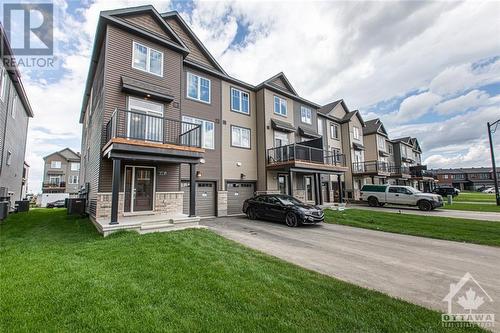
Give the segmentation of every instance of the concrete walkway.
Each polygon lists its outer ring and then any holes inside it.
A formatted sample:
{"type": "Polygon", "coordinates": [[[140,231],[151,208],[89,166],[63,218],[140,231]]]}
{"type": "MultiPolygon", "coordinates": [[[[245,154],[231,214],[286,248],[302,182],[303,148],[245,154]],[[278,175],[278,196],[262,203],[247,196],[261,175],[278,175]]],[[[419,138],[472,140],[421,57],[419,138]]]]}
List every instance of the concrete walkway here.
{"type": "Polygon", "coordinates": [[[392,206],[388,205],[383,207],[371,207],[367,205],[361,204],[348,204],[346,208],[351,208],[369,210],[384,212],[397,213],[418,215],[429,216],[447,217],[454,218],[470,219],[490,221],[500,222],[500,213],[490,212],[483,212],[465,211],[453,210],[437,209],[429,212],[421,211],[418,208],[402,206],[392,206]]]}
{"type": "Polygon", "coordinates": [[[374,289],[417,304],[445,312],[448,304],[442,301],[449,291],[450,283],[457,283],[466,272],[470,272],[493,299],[494,303],[486,302],[480,308],[482,313],[494,313],[497,321],[495,330],[499,331],[500,305],[500,248],[388,233],[345,226],[325,224],[295,228],[289,228],[282,224],[249,220],[244,217],[230,217],[201,221],[207,226],[222,236],[298,265],[364,287],[374,289]]]}

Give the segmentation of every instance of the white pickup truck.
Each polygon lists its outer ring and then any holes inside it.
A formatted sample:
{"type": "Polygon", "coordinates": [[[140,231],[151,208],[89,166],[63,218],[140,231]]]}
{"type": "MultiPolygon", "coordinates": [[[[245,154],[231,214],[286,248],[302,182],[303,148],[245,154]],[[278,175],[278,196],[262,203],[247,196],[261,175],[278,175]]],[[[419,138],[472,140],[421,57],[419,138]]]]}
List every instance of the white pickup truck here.
{"type": "Polygon", "coordinates": [[[429,211],[439,207],[443,206],[443,200],[441,196],[436,194],[426,193],[421,192],[412,187],[407,186],[387,185],[364,185],[361,190],[361,194],[360,201],[367,201],[369,205],[373,207],[378,206],[382,206],[386,204],[391,204],[411,206],[416,206],[423,211],[429,211]]]}

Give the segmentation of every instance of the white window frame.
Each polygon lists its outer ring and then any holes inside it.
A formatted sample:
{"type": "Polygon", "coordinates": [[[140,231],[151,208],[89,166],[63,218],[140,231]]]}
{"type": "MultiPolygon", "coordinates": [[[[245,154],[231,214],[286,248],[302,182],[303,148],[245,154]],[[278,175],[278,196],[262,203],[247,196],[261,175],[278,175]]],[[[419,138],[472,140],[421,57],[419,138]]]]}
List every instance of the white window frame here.
{"type": "Polygon", "coordinates": [[[241,148],[251,149],[251,129],[248,128],[231,125],[231,146],[241,148]],[[243,136],[243,132],[247,132],[248,134],[248,146],[243,145],[243,139],[242,141],[243,136]],[[236,131],[234,130],[239,131],[239,135],[240,141],[239,143],[235,142],[235,136],[233,131],[236,131]]]}
{"type": "Polygon", "coordinates": [[[276,144],[276,139],[280,139],[281,141],[285,141],[285,143],[281,145],[284,146],[291,144],[290,143],[290,139],[289,134],[281,131],[274,131],[273,144],[274,147],[278,147],[276,144]]]}
{"type": "Polygon", "coordinates": [[[330,135],[331,139],[339,140],[340,136],[339,131],[339,125],[335,123],[331,122],[330,125],[330,135]]]}
{"type": "Polygon", "coordinates": [[[134,41],[133,40],[132,53],[132,68],[145,72],[161,77],[163,77],[163,70],[164,56],[163,52],[145,45],[141,43],[134,41]],[[137,45],[146,48],[147,52],[146,53],[146,68],[144,69],[136,66],[135,63],[135,46],[137,45]],[[155,73],[151,71],[151,51],[157,52],[157,53],[161,54],[161,61],[160,74],[155,73]]]}
{"type": "Polygon", "coordinates": [[[5,90],[7,78],[6,76],[7,72],[3,64],[3,63],[0,62],[0,100],[4,101],[5,95],[5,90]]]}
{"type": "Polygon", "coordinates": [[[378,148],[385,151],[386,147],[385,140],[385,138],[381,136],[377,136],[378,146],[378,148]]]}
{"type": "Polygon", "coordinates": [[[303,106],[301,106],[300,111],[301,118],[301,122],[307,124],[312,124],[312,111],[310,108],[303,106]]]}
{"type": "Polygon", "coordinates": [[[79,180],[79,176],[77,175],[70,175],[69,178],[69,184],[78,184],[79,180]]]}
{"type": "MultiPolygon", "coordinates": [[[[162,103],[154,102],[150,100],[146,100],[130,96],[128,96],[127,110],[137,112],[147,115],[158,117],[153,119],[159,123],[151,122],[146,122],[145,131],[146,129],[145,137],[147,136],[146,134],[150,132],[149,126],[152,125],[154,126],[161,125],[159,128],[160,130],[157,136],[163,140],[164,138],[164,131],[163,127],[164,117],[164,104],[162,103]],[[133,105],[134,101],[153,105],[160,106],[161,111],[156,110],[151,108],[144,107],[141,105],[133,105]]],[[[127,126],[127,136],[130,136],[131,130],[132,113],[128,113],[127,126]]]]}
{"type": "Polygon", "coordinates": [[[188,123],[192,123],[198,125],[200,125],[201,129],[201,140],[202,148],[209,149],[215,149],[215,123],[211,121],[205,120],[190,116],[182,116],[182,121],[188,123]],[[213,133],[212,144],[208,145],[205,139],[206,131],[206,124],[211,124],[213,129],[212,132],[213,133]]]}
{"type": "Polygon", "coordinates": [[[71,162],[70,165],[70,170],[73,171],[79,171],[80,169],[80,163],[76,162],[71,162]]]}
{"type": "Polygon", "coordinates": [[[61,176],[49,176],[49,184],[56,185],[61,185],[59,184],[63,181],[61,181],[61,176]],[[54,180],[58,180],[53,182],[53,178],[54,180]]]}
{"type": "Polygon", "coordinates": [[[14,97],[12,102],[11,111],[11,116],[14,120],[16,117],[17,110],[18,104],[18,95],[16,94],[14,94],[14,97]]]}
{"type": "Polygon", "coordinates": [[[353,139],[354,139],[359,141],[360,139],[360,129],[358,127],[354,126],[353,127],[353,139]]]}
{"type": "Polygon", "coordinates": [[[62,162],[60,161],[51,161],[51,166],[50,164],[51,169],[61,169],[62,167],[62,162]],[[53,166],[55,165],[60,165],[58,166],[53,166]]]}
{"type": "Polygon", "coordinates": [[[324,120],[322,118],[318,117],[317,122],[318,130],[318,134],[322,136],[323,136],[324,132],[323,130],[324,124],[324,120]]]}
{"type": "Polygon", "coordinates": [[[273,101],[274,101],[273,105],[274,113],[283,116],[287,117],[287,103],[286,99],[282,98],[278,96],[274,95],[274,97],[273,101]],[[279,110],[276,110],[276,101],[278,101],[279,106],[279,110]],[[284,105],[284,113],[281,111],[283,110],[282,108],[284,105]]]}
{"type": "Polygon", "coordinates": [[[6,161],[6,165],[9,166],[11,165],[12,161],[12,153],[11,151],[7,151],[6,161]]]}
{"type": "Polygon", "coordinates": [[[209,104],[211,104],[211,80],[205,77],[189,72],[187,72],[186,81],[186,98],[204,103],[209,104]],[[189,89],[190,77],[195,77],[198,79],[197,82],[197,97],[195,97],[189,96],[189,89]],[[202,100],[201,97],[201,79],[207,80],[209,84],[208,87],[208,101],[202,100]]]}
{"type": "Polygon", "coordinates": [[[231,87],[230,92],[230,104],[231,110],[237,112],[242,113],[248,115],[250,114],[250,104],[249,93],[246,92],[236,88],[231,87]],[[240,102],[240,110],[233,108],[233,92],[237,92],[239,96],[240,102]],[[243,109],[243,96],[246,95],[246,100],[248,105],[247,108],[248,111],[246,113],[243,109]]]}

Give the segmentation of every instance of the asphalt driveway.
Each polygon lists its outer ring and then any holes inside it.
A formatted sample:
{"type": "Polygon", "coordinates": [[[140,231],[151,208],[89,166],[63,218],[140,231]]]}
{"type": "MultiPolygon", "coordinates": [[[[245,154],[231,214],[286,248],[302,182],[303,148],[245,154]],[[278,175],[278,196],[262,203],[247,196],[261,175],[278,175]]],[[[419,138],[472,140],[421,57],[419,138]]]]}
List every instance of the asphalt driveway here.
{"type": "Polygon", "coordinates": [[[365,287],[377,290],[396,297],[437,310],[445,311],[447,304],[442,301],[449,291],[450,283],[457,283],[466,272],[470,272],[483,288],[493,299],[494,303],[486,302],[481,307],[481,312],[489,311],[496,314],[496,331],[500,329],[499,319],[500,315],[500,248],[388,233],[345,226],[325,224],[295,228],[289,228],[281,224],[259,221],[251,221],[242,216],[205,220],[202,223],[221,235],[250,247],[280,258],[303,267],[365,287]]]}

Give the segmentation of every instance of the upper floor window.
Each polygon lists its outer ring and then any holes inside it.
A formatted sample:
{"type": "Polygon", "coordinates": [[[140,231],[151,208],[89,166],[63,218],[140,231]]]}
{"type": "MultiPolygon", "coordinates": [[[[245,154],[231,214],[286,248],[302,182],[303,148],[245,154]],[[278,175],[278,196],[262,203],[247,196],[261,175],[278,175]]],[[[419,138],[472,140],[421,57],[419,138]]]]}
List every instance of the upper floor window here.
{"type": "Polygon", "coordinates": [[[211,99],[211,82],[209,79],[196,75],[192,73],[188,72],[187,75],[187,97],[206,103],[210,103],[211,99]]]}
{"type": "Polygon", "coordinates": [[[360,131],[358,127],[354,126],[353,129],[353,138],[356,140],[360,140],[360,131]]]}
{"type": "Polygon", "coordinates": [[[246,148],[250,148],[250,129],[236,126],[231,126],[231,145],[237,147],[246,148]]]}
{"type": "Polygon", "coordinates": [[[132,67],[136,69],[142,70],[158,76],[163,76],[163,53],[151,48],[136,42],[133,42],[133,58],[132,67]]]}
{"type": "Polygon", "coordinates": [[[386,141],[384,137],[378,136],[377,135],[378,145],[379,149],[384,150],[385,150],[385,145],[386,141]]]}
{"type": "Polygon", "coordinates": [[[274,113],[284,116],[287,116],[287,104],[286,100],[277,96],[274,96],[274,113]]]}
{"type": "Polygon", "coordinates": [[[60,169],[61,167],[61,161],[51,161],[51,168],[56,169],[60,169]]]}
{"type": "Polygon", "coordinates": [[[231,110],[238,112],[244,113],[245,114],[249,114],[249,94],[246,92],[233,88],[231,88],[231,110]]]}
{"type": "Polygon", "coordinates": [[[201,129],[201,139],[202,147],[208,149],[215,149],[215,135],[214,124],[213,122],[200,119],[188,116],[183,116],[182,121],[186,122],[200,125],[201,129]]]}
{"type": "Polygon", "coordinates": [[[5,91],[7,79],[7,72],[1,61],[0,63],[0,98],[3,102],[5,95],[5,91]]]}
{"type": "Polygon", "coordinates": [[[323,119],[322,119],[318,117],[317,123],[318,127],[318,134],[322,136],[323,134],[323,119]]]}
{"type": "Polygon", "coordinates": [[[70,166],[71,171],[79,171],[80,169],[80,163],[72,162],[70,166]]]}
{"type": "Polygon", "coordinates": [[[448,179],[448,175],[446,174],[444,175],[443,176],[444,179],[448,179]]]}
{"type": "Polygon", "coordinates": [[[287,133],[279,131],[274,131],[274,147],[278,147],[285,146],[289,144],[289,138],[287,133]]]}
{"type": "Polygon", "coordinates": [[[79,176],[77,175],[71,175],[69,178],[69,184],[78,184],[78,182],[79,176]]]}
{"type": "Polygon", "coordinates": [[[339,126],[337,124],[333,123],[331,123],[330,126],[330,137],[333,139],[339,139],[339,126]]]}
{"type": "Polygon", "coordinates": [[[300,109],[301,115],[301,122],[304,123],[308,124],[312,124],[312,113],[311,109],[303,106],[301,106],[301,111],[300,109]]]}
{"type": "Polygon", "coordinates": [[[16,95],[14,95],[14,98],[12,104],[11,110],[11,114],[12,118],[16,119],[16,115],[18,106],[18,96],[16,95]]]}
{"type": "Polygon", "coordinates": [[[12,159],[12,153],[11,151],[7,151],[6,161],[6,165],[11,165],[12,159]]]}
{"type": "Polygon", "coordinates": [[[390,143],[388,146],[388,150],[389,154],[391,154],[392,156],[393,152],[393,147],[390,143]]]}

